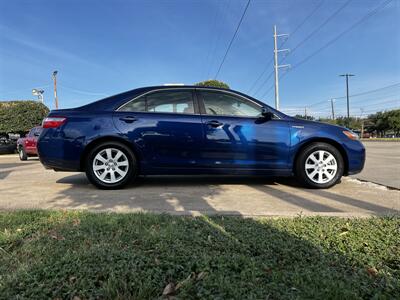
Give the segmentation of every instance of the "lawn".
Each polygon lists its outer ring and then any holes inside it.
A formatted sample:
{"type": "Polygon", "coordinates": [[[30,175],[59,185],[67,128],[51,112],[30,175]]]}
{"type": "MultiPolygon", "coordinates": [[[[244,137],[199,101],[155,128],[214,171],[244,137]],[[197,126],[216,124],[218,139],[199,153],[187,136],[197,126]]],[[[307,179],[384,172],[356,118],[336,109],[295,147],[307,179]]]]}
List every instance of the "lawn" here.
{"type": "Polygon", "coordinates": [[[187,217],[146,214],[100,214],[81,212],[20,211],[0,213],[0,299],[46,299],[150,299],[166,297],[185,299],[211,298],[260,299],[372,299],[400,299],[400,217],[352,219],[314,217],[310,218],[300,217],[289,219],[255,219],[236,217],[187,217]]]}

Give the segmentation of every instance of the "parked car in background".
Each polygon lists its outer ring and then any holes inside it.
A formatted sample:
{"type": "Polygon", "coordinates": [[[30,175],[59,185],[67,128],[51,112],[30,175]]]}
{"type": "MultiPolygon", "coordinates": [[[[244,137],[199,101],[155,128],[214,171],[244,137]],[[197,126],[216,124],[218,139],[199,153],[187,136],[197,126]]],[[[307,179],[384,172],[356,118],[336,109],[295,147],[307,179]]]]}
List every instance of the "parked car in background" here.
{"type": "Polygon", "coordinates": [[[8,154],[15,153],[17,141],[19,137],[19,134],[16,134],[10,133],[8,134],[0,134],[0,154],[8,154]]]}
{"type": "Polygon", "coordinates": [[[42,131],[42,127],[41,126],[37,126],[37,127],[32,128],[26,136],[17,140],[17,152],[18,150],[20,160],[26,160],[31,156],[36,156],[38,155],[37,148],[37,141],[42,131]]]}
{"type": "Polygon", "coordinates": [[[346,128],[290,117],[249,96],[232,90],[193,86],[160,86],[136,89],[77,108],[51,111],[43,122],[43,131],[38,142],[39,158],[45,167],[60,171],[84,171],[91,183],[100,188],[109,189],[121,188],[139,175],[202,174],[224,174],[278,176],[295,176],[306,186],[316,188],[327,188],[337,183],[343,175],[359,173],[363,168],[365,159],[365,150],[357,135],[346,128]]]}

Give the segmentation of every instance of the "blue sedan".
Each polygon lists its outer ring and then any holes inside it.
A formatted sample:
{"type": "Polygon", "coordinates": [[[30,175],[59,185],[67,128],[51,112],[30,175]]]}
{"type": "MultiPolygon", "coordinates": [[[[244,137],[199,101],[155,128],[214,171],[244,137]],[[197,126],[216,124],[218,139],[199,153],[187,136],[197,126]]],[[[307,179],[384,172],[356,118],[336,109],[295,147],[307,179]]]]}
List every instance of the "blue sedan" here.
{"type": "Polygon", "coordinates": [[[231,90],[193,86],[159,86],[140,88],[103,99],[87,105],[72,109],[52,110],[43,122],[43,130],[38,141],[38,153],[43,166],[59,171],[85,171],[90,182],[101,189],[116,189],[124,186],[140,175],[189,175],[212,174],[280,176],[295,176],[306,186],[314,188],[328,188],[337,183],[343,175],[359,173],[363,168],[365,159],[365,150],[357,135],[345,128],[321,123],[297,119],[286,115],[247,95],[231,90]]]}

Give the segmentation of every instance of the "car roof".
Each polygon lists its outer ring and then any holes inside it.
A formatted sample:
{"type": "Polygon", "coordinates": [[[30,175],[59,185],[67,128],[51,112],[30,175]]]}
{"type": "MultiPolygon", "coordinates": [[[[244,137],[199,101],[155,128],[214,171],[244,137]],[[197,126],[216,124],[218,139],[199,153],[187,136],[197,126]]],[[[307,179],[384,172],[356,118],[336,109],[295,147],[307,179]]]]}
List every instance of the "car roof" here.
{"type": "Polygon", "coordinates": [[[86,105],[73,109],[73,110],[96,111],[113,111],[126,102],[135,98],[143,94],[153,91],[159,90],[180,89],[203,89],[220,91],[233,93],[253,101],[257,103],[262,106],[267,106],[278,115],[283,116],[284,114],[274,109],[265,103],[243,93],[230,89],[214,87],[191,85],[159,85],[157,86],[150,86],[138,88],[104,98],[86,105]]]}
{"type": "Polygon", "coordinates": [[[242,96],[258,102],[262,105],[262,102],[249,96],[234,90],[222,88],[202,86],[188,85],[161,85],[157,86],[151,86],[138,88],[121,93],[110,96],[88,104],[74,109],[79,110],[114,110],[125,102],[138,96],[145,93],[157,90],[182,89],[209,89],[219,91],[231,92],[242,96]]]}

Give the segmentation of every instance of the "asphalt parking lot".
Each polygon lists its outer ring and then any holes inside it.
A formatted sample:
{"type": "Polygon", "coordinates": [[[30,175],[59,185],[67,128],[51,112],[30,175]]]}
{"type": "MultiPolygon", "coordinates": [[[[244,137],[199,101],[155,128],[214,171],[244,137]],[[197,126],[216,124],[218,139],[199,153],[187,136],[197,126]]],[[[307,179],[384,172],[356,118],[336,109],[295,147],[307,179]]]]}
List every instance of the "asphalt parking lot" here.
{"type": "MultiPolygon", "coordinates": [[[[221,214],[251,216],[290,216],[301,215],[358,216],[396,214],[400,212],[400,191],[365,182],[361,182],[352,178],[344,178],[341,183],[328,190],[312,190],[303,188],[297,185],[296,181],[289,179],[244,178],[220,177],[151,177],[141,178],[134,184],[123,190],[111,191],[98,190],[88,183],[84,174],[69,172],[56,172],[44,169],[38,160],[34,158],[24,162],[19,161],[17,155],[2,155],[0,159],[0,210],[25,209],[88,209],[94,211],[106,211],[127,212],[148,211],[160,213],[183,214],[193,215],[200,214],[221,214]]],[[[382,182],[386,175],[395,176],[394,181],[389,177],[390,182],[398,183],[399,177],[397,173],[400,168],[400,155],[393,154],[394,160],[385,164],[383,170],[374,170],[373,174],[382,182]],[[387,166],[393,169],[392,173],[386,172],[387,166]],[[380,171],[383,177],[379,177],[380,171]]],[[[367,159],[366,174],[361,174],[365,181],[374,163],[376,151],[383,151],[380,145],[367,146],[367,159]]],[[[392,154],[397,151],[400,143],[396,143],[385,150],[392,154]]]]}
{"type": "Polygon", "coordinates": [[[367,153],[367,160],[363,171],[359,174],[353,176],[351,177],[376,183],[394,188],[400,189],[400,142],[372,142],[364,142],[367,153]]]}

